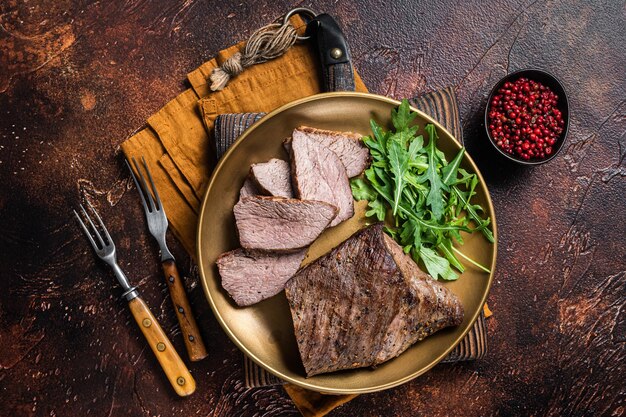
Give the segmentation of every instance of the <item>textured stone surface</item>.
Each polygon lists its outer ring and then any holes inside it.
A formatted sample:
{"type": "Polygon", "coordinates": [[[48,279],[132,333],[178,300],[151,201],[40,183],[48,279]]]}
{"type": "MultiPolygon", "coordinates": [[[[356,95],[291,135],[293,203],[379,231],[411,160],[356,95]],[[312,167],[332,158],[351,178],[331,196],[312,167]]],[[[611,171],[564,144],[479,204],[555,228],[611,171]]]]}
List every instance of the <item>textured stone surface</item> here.
{"type": "MultiPolygon", "coordinates": [[[[481,362],[439,366],[422,377],[390,391],[361,396],[332,413],[336,416],[419,415],[623,415],[625,410],[626,338],[626,224],[624,220],[626,165],[626,17],[622,2],[569,0],[559,1],[426,2],[322,1],[313,7],[338,17],[348,37],[357,68],[372,92],[399,98],[453,84],[457,87],[467,146],[487,178],[496,209],[501,238],[496,280],[488,300],[495,314],[489,321],[490,352],[481,362]],[[485,143],[480,114],[491,86],[508,71],[532,66],[544,68],[556,74],[566,85],[572,109],[569,140],[560,156],[548,165],[530,169],[513,166],[496,156],[485,143]]],[[[184,88],[184,75],[217,52],[288,10],[296,2],[182,1],[6,1],[0,4],[0,262],[5,265],[0,298],[0,403],[3,415],[178,415],[251,416],[297,415],[283,389],[244,390],[240,354],[217,325],[197,283],[196,274],[180,247],[171,243],[189,287],[211,357],[190,366],[200,386],[189,400],[176,398],[134,323],[109,272],[95,260],[69,214],[81,197],[88,197],[103,214],[118,245],[121,263],[180,350],[184,350],[157,258],[157,247],[148,237],[138,202],[117,147],[155,111],[184,88]]]]}

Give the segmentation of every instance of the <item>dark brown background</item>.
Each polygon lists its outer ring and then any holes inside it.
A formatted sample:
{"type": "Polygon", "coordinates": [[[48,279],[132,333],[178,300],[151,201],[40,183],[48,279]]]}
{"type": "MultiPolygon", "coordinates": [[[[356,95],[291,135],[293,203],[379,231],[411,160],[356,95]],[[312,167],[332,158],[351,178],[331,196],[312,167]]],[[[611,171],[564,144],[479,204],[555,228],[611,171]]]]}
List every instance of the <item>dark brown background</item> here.
{"type": "MultiPolygon", "coordinates": [[[[625,410],[626,340],[625,166],[626,146],[626,11],[623,1],[515,1],[465,2],[437,0],[432,2],[322,1],[312,7],[338,17],[351,43],[355,64],[372,92],[401,98],[448,85],[457,86],[466,142],[489,183],[496,209],[500,231],[498,267],[489,302],[496,315],[489,320],[490,351],[482,362],[441,366],[406,385],[376,394],[364,395],[335,411],[333,416],[419,415],[623,415],[625,410]],[[555,73],[568,89],[573,116],[567,145],[556,161],[530,170],[510,165],[490,152],[481,129],[481,113],[489,88],[507,72],[534,65],[555,73]]],[[[272,416],[298,413],[282,389],[245,390],[242,383],[241,356],[213,319],[188,258],[173,244],[188,282],[211,357],[191,366],[200,388],[190,399],[176,399],[134,323],[111,274],[95,260],[69,211],[86,195],[98,206],[117,242],[122,267],[137,284],[181,352],[184,348],[157,261],[156,246],[149,240],[138,201],[122,163],[119,145],[152,114],[183,89],[186,72],[296,5],[292,2],[260,1],[254,5],[233,1],[129,1],[81,2],[33,0],[26,2],[11,0],[0,5],[0,262],[3,266],[0,285],[0,414],[79,416],[157,415],[272,416]]]]}

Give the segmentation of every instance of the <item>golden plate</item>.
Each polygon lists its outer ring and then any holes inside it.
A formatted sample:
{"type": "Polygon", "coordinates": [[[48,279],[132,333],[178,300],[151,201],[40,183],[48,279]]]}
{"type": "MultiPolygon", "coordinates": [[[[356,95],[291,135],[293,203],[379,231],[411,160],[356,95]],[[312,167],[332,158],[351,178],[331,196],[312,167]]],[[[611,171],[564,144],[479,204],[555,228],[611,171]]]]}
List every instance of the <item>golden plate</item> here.
{"type": "MultiPolygon", "coordinates": [[[[457,281],[444,284],[461,298],[465,311],[465,319],[460,326],[443,330],[414,345],[401,355],[373,369],[367,368],[330,373],[306,378],[297,347],[290,312],[284,292],[251,307],[239,308],[222,288],[215,262],[220,254],[239,246],[232,209],[238,198],[239,191],[252,163],[263,162],[273,157],[288,158],[281,144],[296,126],[305,125],[320,128],[370,134],[369,121],[372,117],[383,125],[390,125],[390,110],[399,105],[398,101],[377,95],[351,92],[339,92],[316,95],[292,102],[269,114],[246,131],[227,151],[213,173],[200,212],[197,240],[197,253],[202,283],[208,300],[217,319],[229,337],[241,350],[262,367],[282,379],[311,390],[335,394],[364,393],[386,389],[406,382],[429,370],[449,353],[470,329],[481,311],[494,276],[469,266],[457,281]]],[[[355,206],[356,215],[351,219],[324,232],[310,248],[305,263],[315,260],[365,225],[364,206],[362,201],[355,206]]],[[[496,244],[490,244],[479,232],[466,237],[462,249],[465,254],[494,270],[496,258],[496,244]]],[[[480,181],[474,201],[486,207],[497,241],[497,234],[493,206],[483,179],[474,162],[466,153],[462,166],[469,171],[478,173],[480,181]]],[[[422,127],[429,122],[437,126],[439,137],[438,145],[450,161],[461,146],[444,128],[424,113],[419,112],[416,123],[422,127]]]]}

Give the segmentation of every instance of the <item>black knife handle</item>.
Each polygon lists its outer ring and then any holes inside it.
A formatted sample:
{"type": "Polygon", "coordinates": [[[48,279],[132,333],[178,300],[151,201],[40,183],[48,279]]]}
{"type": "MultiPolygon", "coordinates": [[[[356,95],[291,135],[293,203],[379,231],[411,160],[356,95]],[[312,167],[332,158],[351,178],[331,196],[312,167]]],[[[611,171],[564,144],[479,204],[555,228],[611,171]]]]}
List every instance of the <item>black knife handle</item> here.
{"type": "Polygon", "coordinates": [[[306,31],[305,35],[312,38],[316,46],[322,69],[322,75],[324,91],[355,91],[355,85],[354,75],[350,52],[345,38],[336,21],[329,14],[321,14],[314,17],[307,25],[306,31]]]}

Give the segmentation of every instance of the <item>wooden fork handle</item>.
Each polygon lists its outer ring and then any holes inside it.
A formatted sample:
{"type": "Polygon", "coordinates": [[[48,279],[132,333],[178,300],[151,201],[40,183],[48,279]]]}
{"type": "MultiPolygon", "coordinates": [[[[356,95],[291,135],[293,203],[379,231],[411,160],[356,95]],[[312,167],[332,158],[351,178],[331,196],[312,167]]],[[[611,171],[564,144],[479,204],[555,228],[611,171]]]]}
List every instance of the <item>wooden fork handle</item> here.
{"type": "Polygon", "coordinates": [[[198,361],[205,358],[208,354],[192,311],[185,289],[174,260],[169,260],[161,262],[170,294],[180,326],[186,348],[190,358],[193,361],[198,361]]]}
{"type": "Polygon", "coordinates": [[[176,393],[180,396],[187,396],[193,393],[196,388],[196,382],[159,324],[145,303],[140,297],[136,297],[129,302],[130,309],[135,319],[176,393]]]}

